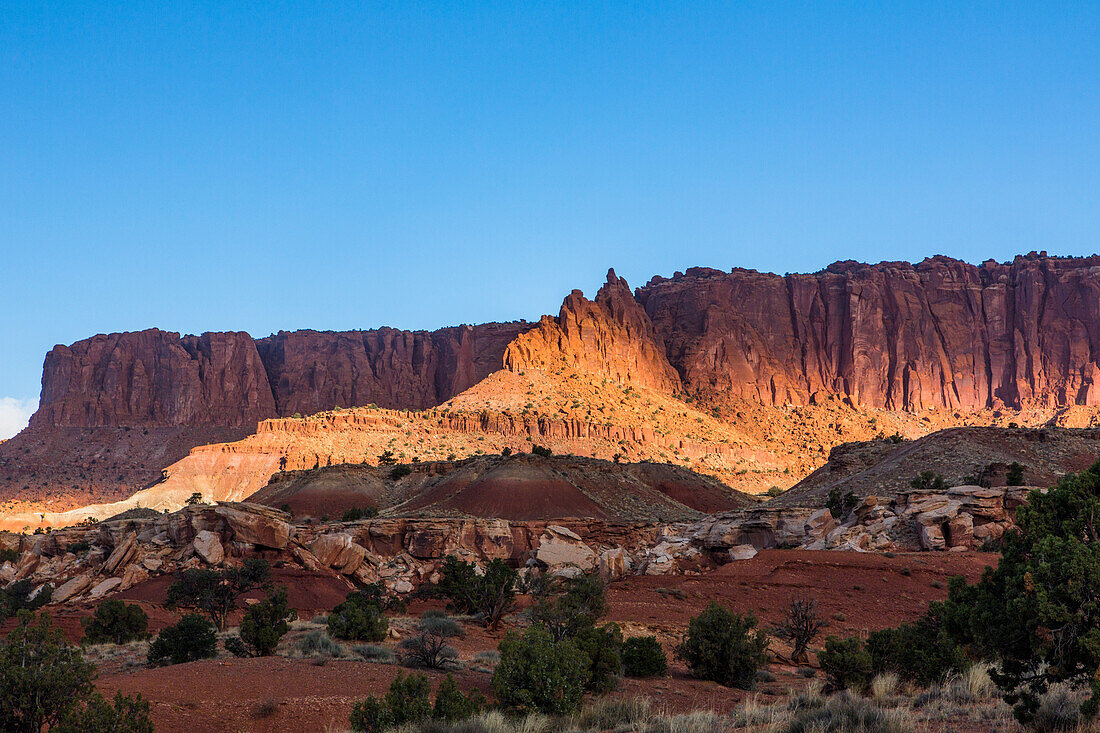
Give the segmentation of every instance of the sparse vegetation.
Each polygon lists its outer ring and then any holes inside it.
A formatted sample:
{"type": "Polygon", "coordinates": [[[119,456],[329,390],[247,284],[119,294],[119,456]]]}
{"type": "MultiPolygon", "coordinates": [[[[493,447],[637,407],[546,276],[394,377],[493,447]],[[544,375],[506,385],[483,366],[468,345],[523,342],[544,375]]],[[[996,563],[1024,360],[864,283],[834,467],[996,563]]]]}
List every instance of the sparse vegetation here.
{"type": "Polygon", "coordinates": [[[792,648],[791,660],[796,664],[808,662],[807,653],[808,647],[822,630],[828,625],[827,621],[818,614],[815,600],[808,598],[801,598],[792,601],[787,610],[784,620],[772,630],[774,636],[791,644],[792,648]]]}
{"type": "Polygon", "coordinates": [[[650,636],[632,637],[625,640],[622,647],[622,659],[623,673],[629,677],[641,678],[666,676],[668,666],[667,657],[656,637],[650,636]]]}
{"type": "Polygon", "coordinates": [[[486,627],[495,628],[503,616],[513,608],[518,580],[518,573],[499,558],[494,558],[487,564],[483,574],[478,575],[473,564],[448,555],[441,567],[439,589],[440,593],[450,601],[450,606],[455,612],[480,615],[486,627]]]}
{"type": "Polygon", "coordinates": [[[248,592],[266,585],[269,579],[269,566],[267,562],[257,558],[245,559],[242,567],[233,567],[222,570],[204,569],[189,569],[181,572],[167,590],[166,606],[170,608],[192,609],[207,614],[218,630],[224,630],[229,615],[236,609],[239,598],[248,592]]]}
{"type": "Polygon", "coordinates": [[[826,506],[833,517],[837,519],[844,517],[857,505],[858,499],[852,491],[842,494],[839,488],[833,488],[827,497],[826,506]]]}
{"type": "Polygon", "coordinates": [[[376,517],[378,514],[378,508],[371,506],[365,507],[357,507],[349,509],[342,514],[341,521],[346,522],[350,522],[359,521],[363,519],[376,517]]]}
{"type": "Polygon", "coordinates": [[[462,635],[461,627],[451,618],[425,614],[418,622],[416,633],[401,641],[402,661],[406,666],[441,669],[452,663],[458,656],[457,651],[448,644],[448,640],[462,635]]]}
{"type": "Polygon", "coordinates": [[[216,627],[206,618],[200,614],[192,613],[183,616],[177,624],[163,628],[148,649],[148,660],[151,665],[178,664],[216,656],[216,627]]]}
{"type": "Polygon", "coordinates": [[[949,487],[943,476],[938,474],[931,470],[924,470],[910,481],[910,486],[913,490],[920,491],[944,491],[949,487]]]}
{"type": "Polygon", "coordinates": [[[254,656],[269,656],[274,652],[280,640],[289,631],[289,624],[297,615],[288,608],[287,592],[285,588],[278,588],[264,599],[250,606],[246,612],[240,626],[240,638],[254,656]]]}
{"type": "Polygon", "coordinates": [[[109,643],[122,644],[144,637],[148,624],[148,616],[137,604],[127,604],[117,599],[109,599],[100,602],[92,616],[83,620],[84,632],[83,642],[87,644],[109,643]]]}
{"type": "Polygon", "coordinates": [[[723,685],[750,689],[754,684],[757,670],[766,662],[767,638],[763,631],[754,631],[758,621],[751,613],[742,615],[713,601],[704,611],[690,621],[688,631],[675,652],[688,666],[694,676],[711,680],[723,685]]]}

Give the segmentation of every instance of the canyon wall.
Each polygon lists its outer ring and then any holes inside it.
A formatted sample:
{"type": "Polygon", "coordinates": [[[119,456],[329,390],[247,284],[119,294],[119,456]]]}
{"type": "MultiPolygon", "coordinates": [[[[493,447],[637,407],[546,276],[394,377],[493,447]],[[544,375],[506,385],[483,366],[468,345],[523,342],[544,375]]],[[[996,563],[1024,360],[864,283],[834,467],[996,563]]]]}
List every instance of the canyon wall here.
{"type": "Polygon", "coordinates": [[[636,292],[687,392],[746,399],[771,404],[806,404],[828,395],[842,395],[858,406],[898,410],[1056,407],[1100,404],[1100,258],[1055,258],[1033,253],[1006,264],[989,261],[978,267],[937,255],[918,264],[840,262],[818,273],[780,276],[739,269],[728,273],[697,267],[669,278],[656,277],[636,292]]]}

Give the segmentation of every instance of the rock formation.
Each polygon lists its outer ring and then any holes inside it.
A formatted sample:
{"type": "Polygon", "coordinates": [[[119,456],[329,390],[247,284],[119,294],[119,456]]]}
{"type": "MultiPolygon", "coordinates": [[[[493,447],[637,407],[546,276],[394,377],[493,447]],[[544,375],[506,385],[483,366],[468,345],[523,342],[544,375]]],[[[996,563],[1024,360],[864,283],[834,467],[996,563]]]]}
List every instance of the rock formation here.
{"type": "Polygon", "coordinates": [[[822,272],[781,276],[740,269],[728,273],[696,267],[669,279],[657,277],[636,292],[688,392],[729,396],[772,404],[805,404],[829,395],[841,395],[857,405],[895,410],[1013,408],[1100,404],[1100,256],[1060,259],[1033,253],[1006,264],[989,261],[978,267],[938,255],[915,265],[899,262],[868,265],[850,262],[835,263],[822,272]]]}

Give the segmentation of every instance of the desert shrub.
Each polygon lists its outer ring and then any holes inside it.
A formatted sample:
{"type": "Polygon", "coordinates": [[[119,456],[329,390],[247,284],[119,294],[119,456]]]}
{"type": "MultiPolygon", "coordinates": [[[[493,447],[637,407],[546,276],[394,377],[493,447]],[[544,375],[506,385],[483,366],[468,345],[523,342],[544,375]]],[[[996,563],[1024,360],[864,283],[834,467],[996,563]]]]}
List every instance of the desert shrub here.
{"type": "Polygon", "coordinates": [[[1092,695],[1082,706],[1082,714],[1092,718],[1100,701],[1100,679],[1093,674],[1100,665],[1100,608],[1095,595],[1096,579],[1100,574],[1100,543],[1094,517],[1100,514],[1100,462],[1080,474],[1066,477],[1047,493],[1032,491],[1027,504],[1017,509],[1017,530],[1005,535],[997,569],[987,568],[978,584],[968,587],[962,580],[951,581],[947,602],[931,605],[953,637],[974,653],[999,660],[999,667],[990,673],[1019,719],[1026,722],[1035,716],[1040,700],[1053,683],[1088,683],[1092,695]]]}
{"type": "Polygon", "coordinates": [[[216,652],[216,630],[213,624],[201,615],[192,613],[183,616],[177,624],[163,628],[150,646],[148,654],[149,664],[177,664],[215,656],[216,652]]]}
{"type": "Polygon", "coordinates": [[[403,725],[407,723],[421,721],[431,716],[431,704],[429,699],[430,685],[428,678],[421,674],[414,673],[406,677],[399,674],[391,683],[389,690],[386,694],[384,700],[389,711],[393,725],[403,725]]]}
{"type": "Polygon", "coordinates": [[[531,612],[532,619],[546,628],[557,641],[575,636],[584,629],[592,627],[598,618],[606,613],[605,585],[598,575],[593,574],[573,579],[565,580],[560,595],[553,595],[549,592],[542,592],[531,612]]]}
{"type": "Polygon", "coordinates": [[[807,661],[807,648],[828,622],[818,614],[815,600],[808,598],[793,600],[786,612],[784,620],[772,630],[773,635],[790,643],[792,647],[791,659],[795,664],[807,661]]]}
{"type": "Polygon", "coordinates": [[[587,658],[586,678],[585,689],[599,694],[603,694],[614,690],[622,673],[622,662],[621,653],[623,640],[620,628],[617,624],[611,623],[600,627],[589,626],[577,633],[573,639],[575,645],[587,658]]]}
{"type": "Polygon", "coordinates": [[[448,556],[441,567],[439,589],[443,595],[449,599],[451,608],[458,613],[481,614],[487,627],[494,628],[505,614],[513,608],[519,576],[516,571],[499,558],[492,559],[487,565],[483,574],[479,576],[473,564],[448,556]]]}
{"type": "Polygon", "coordinates": [[[148,624],[148,616],[137,604],[127,604],[115,599],[103,600],[96,608],[94,615],[83,620],[84,632],[83,642],[92,644],[107,643],[121,644],[144,637],[148,624]]]}
{"type": "Polygon", "coordinates": [[[65,551],[78,555],[84,554],[90,550],[91,546],[89,542],[85,540],[81,540],[69,544],[65,547],[65,551]]]}
{"type": "Polygon", "coordinates": [[[844,693],[830,697],[822,706],[812,707],[797,713],[786,728],[786,733],[848,733],[857,731],[861,733],[909,733],[912,729],[904,711],[896,708],[888,709],[879,706],[873,701],[844,693]]]}
{"type": "Polygon", "coordinates": [[[411,474],[412,470],[410,466],[402,464],[396,466],[391,470],[389,475],[392,480],[397,480],[411,474]]]}
{"type": "Polygon", "coordinates": [[[778,486],[771,486],[764,494],[770,498],[774,498],[779,496],[783,494],[784,490],[778,486]]]}
{"type": "Polygon", "coordinates": [[[374,644],[364,644],[354,646],[351,651],[366,661],[372,661],[387,664],[392,663],[396,661],[396,656],[391,648],[385,646],[374,644]]]}
{"type": "Polygon", "coordinates": [[[627,638],[623,643],[622,652],[623,671],[626,676],[638,678],[665,676],[667,672],[667,657],[656,637],[651,636],[627,638]]]}
{"type": "Polygon", "coordinates": [[[52,590],[49,585],[43,585],[36,588],[30,580],[19,580],[9,584],[6,588],[0,590],[0,621],[17,614],[21,611],[36,611],[51,600],[52,590]]]}
{"type": "Polygon", "coordinates": [[[203,503],[203,495],[199,492],[193,492],[188,498],[185,502],[186,505],[191,506],[203,503]]]}
{"type": "Polygon", "coordinates": [[[826,506],[833,517],[838,519],[844,516],[850,512],[858,502],[858,498],[850,491],[842,495],[839,488],[835,488],[830,491],[826,502],[826,506]]]}
{"type": "Polygon", "coordinates": [[[857,637],[842,639],[830,635],[825,641],[825,647],[818,655],[818,660],[822,670],[827,676],[833,688],[840,690],[850,689],[861,690],[867,686],[872,673],[872,663],[871,656],[857,637]]]}
{"type": "Polygon", "coordinates": [[[694,676],[711,680],[723,685],[748,689],[753,685],[757,671],[766,661],[767,638],[763,631],[753,632],[758,622],[752,614],[741,615],[713,601],[704,611],[690,621],[688,631],[675,652],[688,666],[694,676]]]}
{"type": "Polygon", "coordinates": [[[149,717],[150,705],[139,693],[133,699],[117,691],[112,701],[108,701],[97,692],[93,692],[87,699],[82,707],[76,706],[67,713],[60,725],[53,729],[61,733],[153,733],[154,727],[149,717]]]}
{"type": "Polygon", "coordinates": [[[341,521],[348,522],[358,521],[363,519],[376,517],[378,514],[378,508],[371,506],[361,508],[357,507],[349,509],[342,514],[341,521]]]}
{"type": "Polygon", "coordinates": [[[323,630],[314,630],[302,636],[297,643],[298,652],[304,657],[344,657],[344,649],[339,643],[335,641],[323,630]]]}
{"type": "Polygon", "coordinates": [[[336,639],[377,642],[384,640],[388,630],[388,621],[377,604],[360,594],[354,591],[348,595],[345,601],[335,607],[328,617],[327,626],[329,634],[336,639]]]}
{"type": "Polygon", "coordinates": [[[365,699],[354,704],[350,719],[351,727],[353,731],[365,733],[381,733],[393,725],[389,710],[384,701],[373,696],[369,696],[365,699]]]}
{"type": "Polygon", "coordinates": [[[19,624],[0,644],[0,729],[7,731],[38,731],[45,725],[55,727],[81,701],[93,693],[94,666],[83,660],[79,652],[66,642],[63,635],[44,614],[36,618],[27,611],[20,614],[19,624]]]}
{"type": "Polygon", "coordinates": [[[432,712],[432,717],[439,720],[448,721],[455,721],[464,720],[478,714],[485,706],[486,702],[484,697],[478,690],[473,689],[467,694],[462,693],[452,676],[448,674],[438,687],[432,712]]]}
{"type": "Polygon", "coordinates": [[[366,584],[352,592],[349,596],[355,595],[359,601],[374,605],[383,612],[394,613],[403,613],[406,609],[406,602],[397,596],[388,594],[384,586],[379,582],[366,584]]]}
{"type": "Polygon", "coordinates": [[[207,614],[218,630],[224,630],[229,615],[237,608],[237,602],[243,594],[268,584],[270,568],[266,561],[258,558],[245,559],[242,567],[234,567],[218,570],[202,568],[183,570],[168,588],[165,605],[170,608],[189,609],[207,614]]]}
{"type": "Polygon", "coordinates": [[[917,476],[910,480],[910,487],[915,490],[920,491],[928,490],[937,491],[943,491],[949,488],[947,483],[943,476],[938,474],[931,470],[924,470],[917,476]]]}
{"type": "Polygon", "coordinates": [[[1020,486],[1024,484],[1024,467],[1019,463],[1015,461],[1008,466],[1006,474],[1006,484],[1009,486],[1020,486]]]}
{"type": "Polygon", "coordinates": [[[396,458],[391,450],[386,450],[378,456],[378,466],[392,466],[396,464],[396,458]]]}
{"type": "Polygon", "coordinates": [[[426,616],[419,621],[416,633],[402,641],[399,646],[402,651],[402,662],[408,666],[440,669],[453,662],[458,656],[457,651],[448,644],[448,639],[461,635],[461,628],[452,619],[435,616],[426,616]]]}
{"type": "Polygon", "coordinates": [[[553,455],[553,451],[549,447],[545,447],[540,445],[532,445],[531,453],[538,456],[548,458],[553,455]]]}
{"type": "Polygon", "coordinates": [[[240,626],[240,638],[255,656],[268,656],[273,653],[279,642],[289,629],[289,624],[297,615],[288,608],[287,593],[286,588],[279,588],[259,602],[252,605],[246,612],[240,626]]]}
{"type": "Polygon", "coordinates": [[[234,656],[240,658],[252,657],[253,653],[250,649],[244,642],[239,635],[233,635],[224,639],[223,644],[225,650],[234,656]]]}
{"type": "Polygon", "coordinates": [[[521,636],[511,631],[499,645],[501,657],[492,677],[492,685],[498,699],[503,706],[519,711],[544,713],[553,715],[568,714],[576,709],[583,695],[588,659],[570,640],[556,641],[543,627],[529,627],[521,636]]]}
{"type": "Polygon", "coordinates": [[[0,564],[7,562],[14,564],[17,564],[21,558],[21,554],[17,549],[5,548],[0,550],[0,564]]]}
{"type": "Polygon", "coordinates": [[[944,630],[936,618],[927,616],[915,623],[873,632],[868,636],[866,647],[871,657],[873,671],[877,673],[890,671],[899,675],[902,679],[925,686],[944,679],[950,674],[963,671],[966,667],[967,661],[964,651],[944,630]]]}

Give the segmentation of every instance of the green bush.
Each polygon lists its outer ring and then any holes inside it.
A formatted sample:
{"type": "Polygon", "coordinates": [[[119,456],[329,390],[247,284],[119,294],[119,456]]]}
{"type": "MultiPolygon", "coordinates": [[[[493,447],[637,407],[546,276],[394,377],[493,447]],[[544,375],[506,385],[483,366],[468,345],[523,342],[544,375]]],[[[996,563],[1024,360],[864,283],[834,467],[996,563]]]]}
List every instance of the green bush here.
{"type": "Polygon", "coordinates": [[[480,712],[485,707],[486,703],[484,696],[476,689],[472,689],[466,694],[462,693],[452,676],[448,674],[438,687],[432,712],[432,717],[438,720],[449,721],[460,721],[472,717],[480,712]]]}
{"type": "Polygon", "coordinates": [[[555,639],[559,640],[575,636],[583,629],[592,627],[598,618],[606,613],[605,585],[598,575],[594,574],[565,581],[562,594],[553,596],[543,592],[531,612],[532,619],[547,628],[555,639]]]}
{"type": "Polygon", "coordinates": [[[411,474],[412,470],[410,466],[402,464],[394,467],[390,472],[390,479],[395,481],[411,474]]]}
{"type": "Polygon", "coordinates": [[[935,618],[927,616],[915,623],[873,632],[869,635],[866,646],[872,661],[872,672],[877,673],[891,671],[903,679],[925,687],[942,680],[950,674],[961,672],[967,667],[967,658],[962,648],[952,639],[935,618]]]}
{"type": "Polygon", "coordinates": [[[378,605],[359,593],[353,592],[347,596],[346,600],[334,608],[327,620],[328,633],[334,638],[344,640],[378,642],[385,639],[388,629],[388,622],[378,605]]]}
{"type": "Polygon", "coordinates": [[[67,643],[63,635],[44,614],[36,620],[30,612],[23,611],[19,624],[0,644],[0,729],[7,731],[39,731],[45,726],[57,733],[152,733],[153,727],[148,717],[149,705],[138,695],[135,699],[116,693],[113,705],[102,698],[92,685],[96,667],[84,661],[78,650],[67,643]]]}
{"type": "Polygon", "coordinates": [[[573,639],[575,645],[587,658],[585,690],[599,694],[604,694],[614,690],[622,673],[622,659],[621,654],[623,641],[621,631],[617,624],[612,623],[599,627],[590,626],[581,630],[573,639]]]}
{"type": "Polygon", "coordinates": [[[666,654],[655,636],[651,636],[627,638],[623,643],[622,654],[623,671],[626,676],[640,678],[666,676],[668,667],[666,654]]]}
{"type": "Polygon", "coordinates": [[[1024,485],[1024,467],[1019,463],[1015,461],[1008,466],[1006,474],[1006,482],[1007,486],[1020,486],[1024,485]]]}
{"type": "Polygon", "coordinates": [[[50,585],[43,585],[36,588],[30,580],[19,580],[9,584],[6,588],[0,590],[0,621],[17,614],[21,611],[35,611],[51,601],[52,591],[50,585]]]}
{"type": "Polygon", "coordinates": [[[230,614],[236,609],[239,598],[250,591],[268,585],[270,569],[267,561],[257,558],[245,559],[242,567],[233,567],[222,570],[202,569],[190,569],[182,571],[168,588],[165,605],[170,608],[190,609],[207,614],[218,630],[223,630],[230,614]]]}
{"type": "Polygon", "coordinates": [[[910,481],[910,487],[915,490],[920,491],[930,490],[935,491],[942,491],[949,488],[947,483],[943,476],[936,473],[930,470],[924,470],[910,481]]]}
{"type": "Polygon", "coordinates": [[[210,621],[201,615],[192,613],[183,616],[177,624],[163,628],[148,649],[148,662],[154,665],[183,663],[216,656],[216,629],[210,621]]]}
{"type": "Polygon", "coordinates": [[[62,722],[55,730],[59,733],[153,733],[154,727],[149,717],[150,705],[139,693],[133,699],[117,691],[112,701],[108,701],[97,692],[93,692],[88,698],[83,707],[76,707],[67,714],[62,722]]]}
{"type": "Polygon", "coordinates": [[[833,488],[829,493],[827,498],[826,505],[833,517],[838,519],[849,513],[855,506],[858,502],[858,498],[850,491],[842,495],[839,488],[833,488]]]}
{"type": "Polygon", "coordinates": [[[522,712],[539,712],[551,715],[571,714],[578,706],[583,695],[589,658],[569,640],[555,641],[546,629],[534,625],[520,635],[510,632],[499,645],[500,660],[495,669],[491,683],[498,699],[503,706],[522,712]]]}
{"type": "Polygon", "coordinates": [[[371,506],[360,508],[358,507],[349,509],[342,514],[341,521],[346,522],[353,522],[368,518],[372,518],[378,516],[378,508],[371,506]]]}
{"type": "Polygon", "coordinates": [[[834,636],[828,636],[825,641],[825,647],[818,655],[818,660],[822,670],[827,676],[833,688],[840,690],[845,689],[862,690],[866,688],[872,673],[872,659],[860,640],[855,637],[840,639],[834,636]]]}
{"type": "Polygon", "coordinates": [[[448,555],[441,567],[439,589],[442,594],[449,599],[451,608],[456,612],[482,615],[486,627],[494,628],[504,615],[513,608],[519,577],[517,571],[510,567],[502,559],[494,558],[488,563],[482,575],[478,575],[473,564],[448,555]]]}
{"type": "Polygon", "coordinates": [[[148,624],[148,616],[137,604],[126,604],[119,600],[112,599],[103,601],[97,606],[93,616],[83,620],[84,630],[83,642],[92,644],[107,643],[121,644],[144,637],[148,624]]]}
{"type": "Polygon", "coordinates": [[[0,564],[7,562],[14,564],[17,564],[21,558],[21,553],[15,549],[5,548],[0,550],[0,564]]]}
{"type": "Polygon", "coordinates": [[[532,454],[542,457],[547,458],[551,457],[553,455],[553,451],[548,447],[537,445],[533,445],[531,451],[532,454]]]}
{"type": "Polygon", "coordinates": [[[694,676],[711,680],[723,685],[750,689],[755,681],[757,670],[766,662],[767,638],[763,631],[753,632],[758,622],[752,614],[741,615],[728,608],[712,602],[701,614],[692,619],[683,641],[677,648],[676,653],[688,666],[694,676]]]}
{"type": "Polygon", "coordinates": [[[355,704],[350,719],[352,730],[365,733],[378,733],[394,727],[424,722],[431,718],[443,721],[459,721],[476,715],[485,705],[485,698],[476,689],[463,696],[450,674],[440,684],[436,694],[434,708],[429,698],[430,686],[428,678],[423,675],[415,674],[404,677],[399,674],[391,683],[389,690],[382,699],[371,696],[355,704]]]}
{"type": "Polygon", "coordinates": [[[252,605],[246,612],[240,626],[240,638],[255,656],[269,656],[275,651],[280,639],[289,631],[289,624],[297,615],[288,608],[287,593],[286,588],[279,588],[263,600],[252,605]]]}
{"type": "Polygon", "coordinates": [[[1100,703],[1100,679],[1094,674],[1100,666],[1100,611],[1095,592],[1100,571],[1100,534],[1095,519],[1100,513],[1100,462],[1082,473],[1064,477],[1056,487],[1045,493],[1034,491],[1016,513],[1017,530],[1005,534],[997,569],[987,568],[976,586],[953,580],[945,604],[932,604],[932,610],[944,619],[944,626],[958,643],[968,645],[970,652],[1000,661],[991,674],[1021,721],[1028,722],[1035,714],[1044,693],[1056,683],[1090,684],[1091,696],[1080,708],[1085,717],[1094,716],[1100,703]]]}

